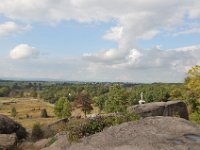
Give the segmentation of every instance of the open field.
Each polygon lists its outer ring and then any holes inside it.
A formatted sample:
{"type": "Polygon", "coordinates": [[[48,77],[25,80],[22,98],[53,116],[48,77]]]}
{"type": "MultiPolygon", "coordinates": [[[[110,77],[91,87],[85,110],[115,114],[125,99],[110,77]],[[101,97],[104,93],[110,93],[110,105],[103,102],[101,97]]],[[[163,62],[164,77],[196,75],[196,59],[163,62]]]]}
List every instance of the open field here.
{"type": "Polygon", "coordinates": [[[39,123],[42,125],[46,125],[56,120],[57,120],[53,111],[53,106],[50,105],[44,102],[39,101],[35,99],[26,98],[20,99],[1,98],[0,101],[0,114],[2,114],[7,116],[13,119],[21,124],[25,127],[29,129],[31,129],[34,123],[39,123]],[[46,109],[49,116],[48,118],[41,118],[40,115],[42,109],[46,108],[44,109],[46,109]],[[17,112],[17,115],[14,119],[11,115],[11,111],[13,107],[15,107],[17,112]]]}
{"type": "MultiPolygon", "coordinates": [[[[0,98],[0,114],[6,115],[7,116],[13,119],[24,126],[25,128],[30,129],[32,128],[33,124],[38,123],[39,123],[43,126],[44,126],[57,120],[58,118],[55,116],[54,111],[53,105],[49,103],[37,100],[38,99],[24,98],[19,98],[21,99],[15,98],[0,98]],[[41,118],[40,115],[42,109],[46,108],[49,118],[41,118]],[[17,116],[16,117],[12,117],[11,115],[11,111],[13,107],[15,107],[17,112],[17,116]]],[[[72,112],[72,116],[77,116],[81,115],[83,117],[84,115],[82,111],[80,109],[74,108],[72,112]]],[[[93,113],[97,114],[98,112],[98,108],[93,106],[93,111],[90,113],[94,114],[93,113]]]]}

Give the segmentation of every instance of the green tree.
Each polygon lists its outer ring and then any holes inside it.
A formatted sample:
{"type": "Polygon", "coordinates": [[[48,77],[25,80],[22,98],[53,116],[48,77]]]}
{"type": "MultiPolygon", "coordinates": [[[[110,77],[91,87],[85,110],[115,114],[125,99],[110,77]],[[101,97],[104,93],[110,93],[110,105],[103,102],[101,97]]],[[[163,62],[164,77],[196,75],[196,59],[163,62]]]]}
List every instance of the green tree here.
{"type": "Polygon", "coordinates": [[[69,101],[67,100],[63,103],[62,116],[63,118],[68,117],[72,116],[71,115],[71,106],[69,101]]]}
{"type": "Polygon", "coordinates": [[[71,115],[71,107],[70,103],[68,99],[64,97],[62,97],[55,103],[54,110],[54,111],[57,116],[61,118],[70,117],[71,115]]]}
{"type": "Polygon", "coordinates": [[[120,86],[119,85],[115,85],[111,87],[109,92],[108,95],[108,99],[105,104],[105,110],[108,112],[122,112],[126,110],[127,98],[127,94],[126,94],[124,89],[120,86]]]}
{"type": "Polygon", "coordinates": [[[187,78],[185,80],[185,84],[188,91],[188,103],[193,106],[192,107],[194,111],[198,109],[200,109],[200,66],[198,65],[195,66],[190,69],[189,69],[187,78]]]}
{"type": "Polygon", "coordinates": [[[17,113],[16,108],[14,106],[11,111],[11,115],[12,117],[16,117],[17,113]]]}
{"type": "Polygon", "coordinates": [[[84,113],[86,119],[86,114],[89,113],[90,113],[90,112],[93,108],[91,104],[91,99],[88,93],[83,91],[84,92],[81,92],[78,96],[76,100],[76,106],[80,108],[81,108],[81,109],[84,113]]]}
{"type": "Polygon", "coordinates": [[[107,100],[107,96],[104,94],[105,95],[101,95],[96,97],[94,97],[93,101],[94,99],[95,104],[99,109],[99,113],[101,113],[104,108],[106,100],[107,100]]]}
{"type": "Polygon", "coordinates": [[[47,110],[46,109],[42,109],[41,112],[40,116],[43,118],[48,118],[47,110]]]}

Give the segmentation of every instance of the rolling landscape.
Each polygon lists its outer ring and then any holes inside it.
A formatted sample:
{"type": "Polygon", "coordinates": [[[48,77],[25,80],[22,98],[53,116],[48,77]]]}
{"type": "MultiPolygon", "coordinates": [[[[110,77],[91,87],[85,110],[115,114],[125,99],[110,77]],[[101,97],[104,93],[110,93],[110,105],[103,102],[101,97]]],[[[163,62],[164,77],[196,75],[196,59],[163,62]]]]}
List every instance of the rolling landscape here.
{"type": "Polygon", "coordinates": [[[39,1],[29,0],[0,0],[0,150],[200,150],[200,144],[200,8],[200,2],[196,0],[185,1],[133,0],[56,0],[43,0],[39,1]]]}

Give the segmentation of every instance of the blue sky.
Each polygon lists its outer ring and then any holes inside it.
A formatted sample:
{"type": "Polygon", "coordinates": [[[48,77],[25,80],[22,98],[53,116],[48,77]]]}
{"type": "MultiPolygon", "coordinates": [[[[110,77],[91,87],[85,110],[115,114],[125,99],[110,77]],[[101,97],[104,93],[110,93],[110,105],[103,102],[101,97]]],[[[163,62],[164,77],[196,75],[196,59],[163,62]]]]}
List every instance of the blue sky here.
{"type": "Polygon", "coordinates": [[[143,0],[125,0],[112,0],[108,1],[104,0],[100,1],[96,0],[60,0],[56,1],[50,0],[43,0],[39,2],[32,0],[0,0],[0,78],[31,79],[67,80],[94,81],[114,81],[137,82],[183,82],[187,71],[190,67],[200,63],[200,2],[197,0],[185,1],[176,1],[172,0],[166,1],[151,0],[147,1],[143,0]]]}

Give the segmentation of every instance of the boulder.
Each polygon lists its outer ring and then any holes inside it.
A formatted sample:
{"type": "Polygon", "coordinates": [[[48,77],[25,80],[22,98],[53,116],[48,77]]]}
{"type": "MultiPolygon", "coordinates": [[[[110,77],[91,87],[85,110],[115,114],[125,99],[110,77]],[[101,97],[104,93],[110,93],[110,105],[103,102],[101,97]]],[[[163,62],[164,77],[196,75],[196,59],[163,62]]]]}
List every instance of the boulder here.
{"type": "Polygon", "coordinates": [[[0,150],[9,150],[14,149],[15,145],[16,147],[17,142],[17,138],[15,133],[11,134],[0,134],[0,150]]]}
{"type": "MultiPolygon", "coordinates": [[[[123,124],[105,129],[104,131],[81,139],[78,143],[66,144],[64,148],[61,149],[72,150],[187,150],[199,150],[200,144],[200,126],[189,121],[181,118],[173,117],[163,117],[159,116],[157,117],[148,117],[138,121],[132,122],[123,123],[123,124]]],[[[59,149],[59,144],[57,148],[59,149]]]]}
{"type": "Polygon", "coordinates": [[[188,114],[187,107],[185,103],[180,101],[170,101],[166,102],[157,102],[144,104],[136,105],[129,107],[128,108],[128,112],[137,114],[141,116],[142,117],[159,116],[178,116],[185,119],[188,119],[188,114]]]}
{"type": "Polygon", "coordinates": [[[27,134],[25,128],[23,127],[22,126],[11,119],[3,115],[0,115],[0,134],[9,134],[16,133],[16,135],[18,139],[22,139],[26,137],[27,134]]]}

